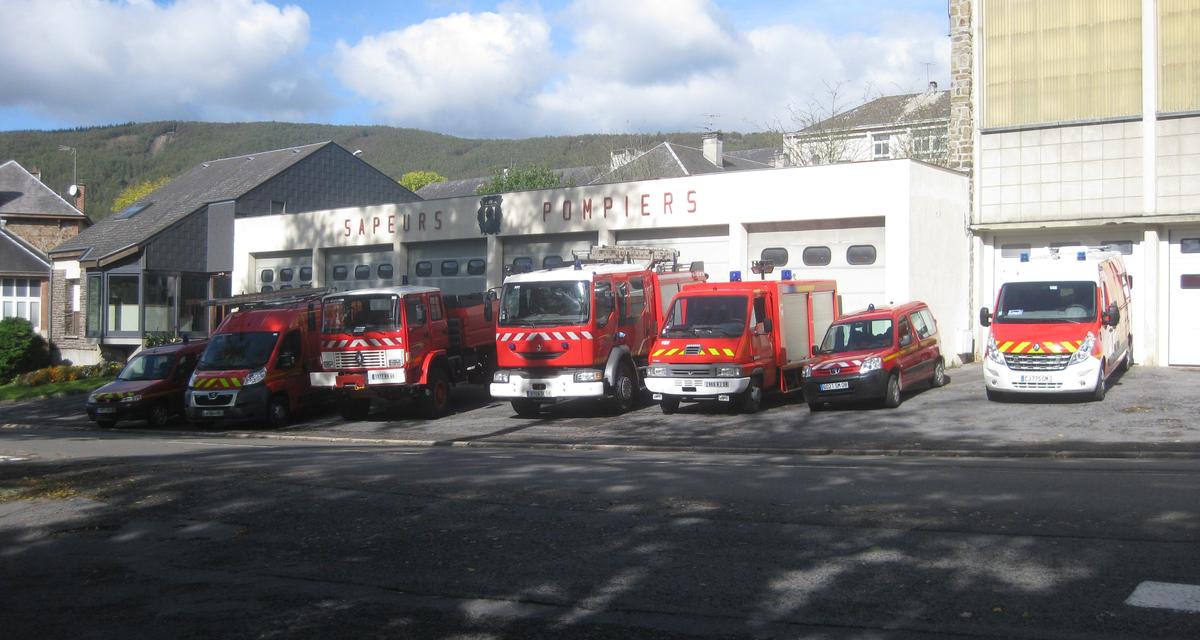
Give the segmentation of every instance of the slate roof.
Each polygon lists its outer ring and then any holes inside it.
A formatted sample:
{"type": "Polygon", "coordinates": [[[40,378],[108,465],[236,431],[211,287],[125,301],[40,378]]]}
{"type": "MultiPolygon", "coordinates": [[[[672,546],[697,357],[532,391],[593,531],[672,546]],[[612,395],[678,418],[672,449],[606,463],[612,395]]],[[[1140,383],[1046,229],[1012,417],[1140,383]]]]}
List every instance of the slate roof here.
{"type": "Polygon", "coordinates": [[[839,130],[867,129],[943,120],[948,122],[950,114],[950,100],[949,91],[942,90],[881,97],[808,127],[800,132],[839,130]]]}
{"type": "Polygon", "coordinates": [[[151,202],[150,206],[131,218],[121,220],[115,215],[105,219],[51,250],[52,255],[84,250],[81,259],[97,260],[141,243],[209,203],[236,199],[332,142],[318,143],[204,162],[179,176],[138,203],[151,202]]]}
{"type": "Polygon", "coordinates": [[[13,159],[0,164],[0,217],[15,215],[28,216],[84,219],[85,215],[31,174],[13,159]]]}
{"type": "MultiPolygon", "coordinates": [[[[492,176],[444,181],[427,185],[417,191],[417,195],[426,200],[471,196],[476,194],[476,189],[491,180],[492,176]]],[[[591,166],[584,166],[552,170],[563,179],[564,184],[576,186],[589,184],[599,173],[598,168],[591,166]]]]}
{"type": "Polygon", "coordinates": [[[46,255],[4,228],[0,226],[0,274],[24,276],[45,276],[49,274],[51,266],[46,255]]]}
{"type": "Polygon", "coordinates": [[[708,161],[702,149],[669,142],[663,142],[636,157],[624,165],[595,179],[592,184],[608,183],[676,177],[752,169],[771,168],[771,163],[729,153],[722,153],[723,165],[719,167],[708,161]]]}

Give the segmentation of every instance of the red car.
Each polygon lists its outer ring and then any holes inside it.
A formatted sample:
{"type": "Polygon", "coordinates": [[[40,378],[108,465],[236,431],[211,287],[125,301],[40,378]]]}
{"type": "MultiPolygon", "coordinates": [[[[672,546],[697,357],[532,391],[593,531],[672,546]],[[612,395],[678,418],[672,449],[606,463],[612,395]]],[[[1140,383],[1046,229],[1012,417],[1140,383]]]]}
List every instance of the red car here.
{"type": "Polygon", "coordinates": [[[868,400],[879,400],[885,407],[894,408],[901,403],[901,392],[923,382],[938,388],[946,383],[945,364],[941,353],[936,321],[924,302],[910,302],[894,307],[873,307],[843,316],[829,327],[821,344],[813,348],[814,360],[803,369],[805,399],[813,411],[821,410],[828,403],[868,400]]]}
{"type": "Polygon", "coordinates": [[[184,401],[188,380],[195,368],[199,355],[206,347],[207,341],[154,347],[142,350],[130,359],[115,381],[97,389],[88,398],[86,408],[89,418],[102,427],[113,427],[119,420],[144,419],[153,426],[167,425],[172,418],[183,413],[184,401]]]}

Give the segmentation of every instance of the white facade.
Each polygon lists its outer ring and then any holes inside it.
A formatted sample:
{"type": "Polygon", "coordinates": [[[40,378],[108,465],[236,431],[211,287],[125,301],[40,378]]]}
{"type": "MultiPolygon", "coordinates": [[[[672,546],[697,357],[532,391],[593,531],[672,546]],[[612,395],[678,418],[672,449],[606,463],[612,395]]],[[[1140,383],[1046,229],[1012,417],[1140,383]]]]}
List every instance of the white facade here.
{"type": "Polygon", "coordinates": [[[503,194],[501,233],[483,236],[476,221],[481,199],[476,196],[383,206],[240,218],[235,221],[233,293],[261,290],[263,269],[279,269],[280,257],[312,265],[312,286],[346,288],[405,282],[440,286],[450,293],[476,292],[501,284],[505,266],[520,260],[536,269],[571,260],[571,251],[599,244],[670,246],[681,250],[680,262],[703,261],[712,281],[727,281],[730,271],[740,271],[744,280],[752,279],[751,264],[766,248],[788,259],[768,277],[778,279],[786,268],[798,279],[837,278],[846,310],[919,298],[929,303],[940,323],[947,354],[971,352],[969,292],[968,177],[908,159],[881,162],[733,172],[668,179],[503,194]],[[334,265],[345,265],[350,274],[371,267],[371,282],[334,278],[334,265]],[[392,280],[378,281],[380,264],[390,264],[392,280]]]}

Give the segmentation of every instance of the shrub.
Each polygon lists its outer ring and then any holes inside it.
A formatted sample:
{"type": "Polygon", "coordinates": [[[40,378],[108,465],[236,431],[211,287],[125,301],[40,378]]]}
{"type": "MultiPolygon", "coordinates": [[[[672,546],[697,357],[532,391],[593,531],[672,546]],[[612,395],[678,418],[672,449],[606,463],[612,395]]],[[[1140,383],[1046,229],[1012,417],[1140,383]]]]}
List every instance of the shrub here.
{"type": "Polygon", "coordinates": [[[0,322],[0,380],[9,380],[15,375],[46,366],[49,362],[49,354],[47,345],[44,339],[34,331],[30,321],[18,318],[6,318],[0,322]]]}
{"type": "Polygon", "coordinates": [[[115,376],[123,368],[123,364],[118,362],[103,362],[98,364],[78,366],[61,365],[39,369],[19,375],[15,378],[14,383],[20,386],[33,387],[58,382],[65,382],[83,379],[115,376]]]}
{"type": "Polygon", "coordinates": [[[144,333],[143,342],[144,347],[148,348],[165,345],[181,343],[182,337],[173,333],[157,332],[144,333]]]}

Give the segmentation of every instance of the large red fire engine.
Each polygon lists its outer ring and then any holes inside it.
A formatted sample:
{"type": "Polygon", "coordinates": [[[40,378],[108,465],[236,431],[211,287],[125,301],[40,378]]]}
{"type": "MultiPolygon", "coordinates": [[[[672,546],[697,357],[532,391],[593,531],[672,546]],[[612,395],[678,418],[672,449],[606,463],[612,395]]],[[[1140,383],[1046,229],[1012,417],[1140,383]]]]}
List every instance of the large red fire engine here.
{"type": "Polygon", "coordinates": [[[577,397],[608,397],[613,411],[622,412],[632,408],[651,346],[662,323],[664,308],[684,283],[705,281],[700,264],[682,270],[677,263],[678,250],[603,246],[589,250],[587,257],[577,256],[573,265],[508,276],[504,281],[496,338],[498,365],[490,390],[493,397],[511,399],[513,409],[521,416],[535,415],[543,404],[577,397]]]}
{"type": "Polygon", "coordinates": [[[310,373],[312,387],[336,389],[341,413],[347,419],[363,419],[369,414],[371,398],[392,399],[406,397],[416,398],[421,415],[432,419],[448,412],[450,385],[462,382],[484,383],[495,362],[494,302],[481,295],[445,296],[436,287],[400,286],[340,292],[327,295],[322,301],[321,370],[310,373]]]}

